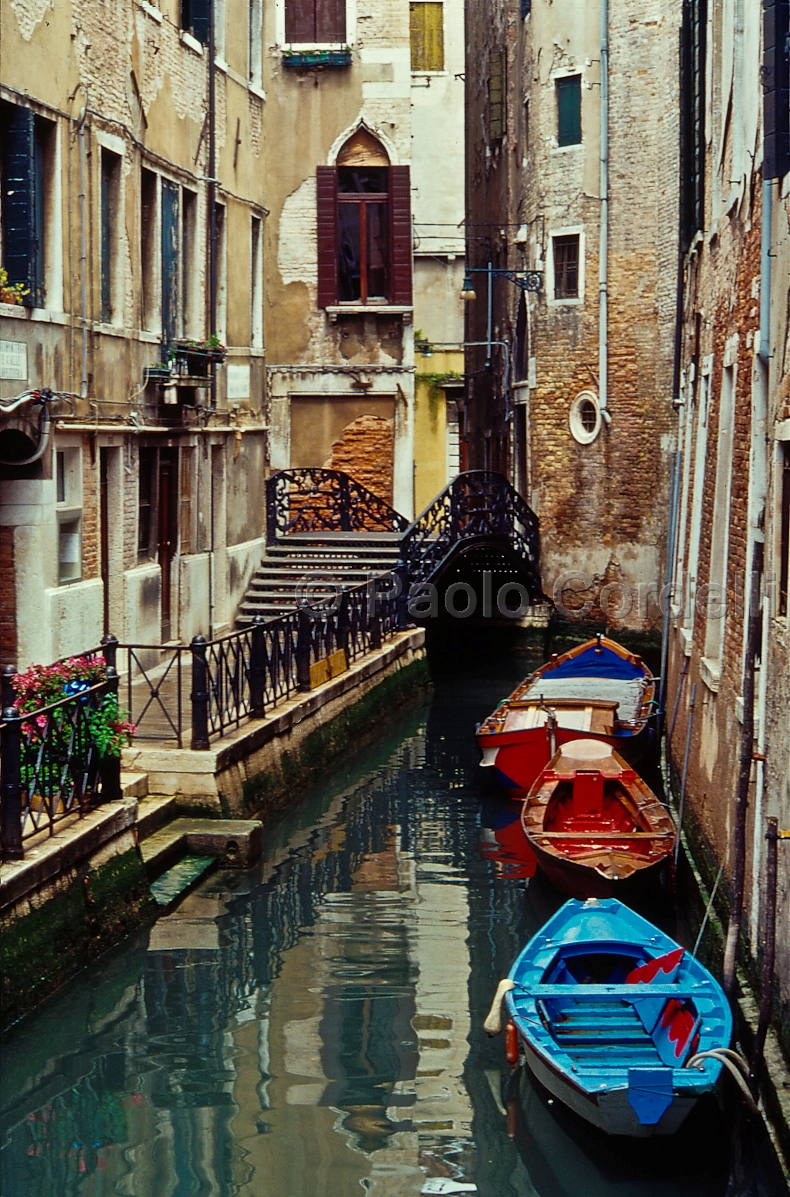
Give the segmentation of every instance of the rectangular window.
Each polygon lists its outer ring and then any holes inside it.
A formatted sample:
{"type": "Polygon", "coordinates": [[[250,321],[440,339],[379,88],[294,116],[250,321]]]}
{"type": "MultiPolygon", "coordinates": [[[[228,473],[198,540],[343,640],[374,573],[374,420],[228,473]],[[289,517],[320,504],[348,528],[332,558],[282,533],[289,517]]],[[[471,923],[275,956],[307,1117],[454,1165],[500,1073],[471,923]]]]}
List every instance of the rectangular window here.
{"type": "Polygon", "coordinates": [[[790,0],[764,0],[763,21],[763,67],[762,72],[764,128],[764,157],[763,174],[766,179],[782,178],[790,169],[790,0]]]}
{"type": "Polygon", "coordinates": [[[285,0],[285,30],[286,42],[294,44],[328,44],[346,43],[346,23],[345,0],[285,0]]]}
{"type": "Polygon", "coordinates": [[[253,348],[263,348],[263,319],[262,296],[263,265],[262,258],[262,221],[260,217],[252,216],[251,221],[251,279],[250,300],[251,304],[250,319],[250,343],[253,348]]]}
{"type": "Polygon", "coordinates": [[[558,132],[558,146],[565,146],[581,143],[582,139],[581,112],[581,75],[574,75],[559,78],[555,80],[557,100],[558,132]]]}
{"type": "Polygon", "coordinates": [[[197,194],[183,187],[181,197],[181,284],[180,291],[182,307],[180,324],[182,336],[196,338],[201,337],[202,325],[199,289],[199,259],[200,247],[198,243],[197,222],[197,194]]]}
{"type": "Polygon", "coordinates": [[[121,163],[120,156],[103,148],[100,153],[101,169],[100,197],[101,201],[101,320],[106,323],[119,323],[121,318],[122,290],[119,286],[120,239],[119,235],[120,211],[121,163]]]}
{"type": "Polygon", "coordinates": [[[147,332],[161,332],[161,240],[159,232],[158,176],[153,172],[142,167],[140,191],[140,268],[142,311],[142,326],[147,332]]]}
{"type": "Polygon", "coordinates": [[[163,339],[168,342],[175,341],[177,334],[178,317],[180,308],[179,301],[180,272],[179,265],[179,185],[163,178],[161,185],[161,266],[162,280],[161,303],[161,320],[163,339]]]}
{"type": "Polygon", "coordinates": [[[56,515],[58,530],[58,585],[65,584],[79,580],[82,575],[81,523],[82,511],[81,455],[79,447],[56,449],[55,456],[56,505],[56,515]]]}
{"type": "Polygon", "coordinates": [[[2,265],[7,270],[9,284],[20,284],[27,293],[20,297],[26,306],[59,306],[62,301],[62,280],[58,273],[53,250],[59,230],[57,159],[57,129],[54,123],[21,106],[0,103],[0,173],[2,177],[2,265]]]}
{"type": "Polygon", "coordinates": [[[506,58],[504,50],[491,51],[489,61],[488,113],[488,138],[489,144],[499,144],[504,136],[506,113],[506,58]]]}
{"type": "Polygon", "coordinates": [[[431,0],[410,3],[410,26],[411,68],[412,72],[439,72],[444,70],[444,48],[443,3],[438,3],[431,0]]]}
{"type": "Polygon", "coordinates": [[[409,167],[363,166],[319,167],[317,173],[318,277],[318,305],[324,307],[340,302],[365,303],[369,301],[411,306],[412,300],[412,238],[409,167]]]}
{"type": "Polygon", "coordinates": [[[553,237],[554,299],[560,299],[579,298],[579,234],[553,237]]]}
{"type": "Polygon", "coordinates": [[[225,0],[214,0],[214,14],[215,28],[214,32],[215,44],[215,59],[224,62],[226,53],[226,5],[225,0]]]}
{"type": "Polygon", "coordinates": [[[259,89],[262,85],[262,51],[263,29],[263,0],[250,0],[249,8],[248,55],[249,72],[248,76],[251,83],[259,89]]]}
{"type": "Polygon", "coordinates": [[[780,488],[780,511],[779,614],[787,617],[789,605],[788,598],[790,590],[790,444],[784,443],[782,447],[783,451],[783,459],[781,465],[780,488]]]}
{"type": "Polygon", "coordinates": [[[731,518],[730,501],[731,497],[735,391],[735,365],[723,367],[719,411],[713,513],[710,542],[709,586],[704,609],[706,613],[705,656],[715,670],[720,667],[725,630],[730,522],[731,518]]]}
{"type": "Polygon", "coordinates": [[[227,248],[226,211],[225,205],[217,203],[216,208],[216,269],[217,285],[216,330],[220,342],[227,345],[228,333],[227,273],[227,248]]]}
{"type": "Polygon", "coordinates": [[[683,21],[681,33],[681,102],[680,110],[681,204],[681,242],[684,249],[688,248],[695,233],[704,227],[705,123],[705,79],[706,55],[707,0],[687,0],[683,7],[683,21]]]}
{"type": "Polygon", "coordinates": [[[146,561],[151,558],[154,548],[152,541],[154,529],[153,522],[153,514],[156,505],[157,453],[155,448],[140,447],[139,454],[138,506],[138,560],[146,561]]]}
{"type": "Polygon", "coordinates": [[[180,0],[181,28],[188,32],[204,45],[208,45],[209,35],[209,6],[212,0],[180,0]]]}

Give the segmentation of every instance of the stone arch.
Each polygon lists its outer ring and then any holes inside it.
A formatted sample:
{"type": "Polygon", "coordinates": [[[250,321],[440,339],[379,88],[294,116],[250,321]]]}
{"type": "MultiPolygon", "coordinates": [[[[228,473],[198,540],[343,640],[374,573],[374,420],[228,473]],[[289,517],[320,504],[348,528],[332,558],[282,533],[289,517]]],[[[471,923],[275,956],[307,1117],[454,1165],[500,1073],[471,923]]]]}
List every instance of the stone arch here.
{"type": "Polygon", "coordinates": [[[397,151],[393,143],[381,130],[373,128],[360,116],[355,123],[342,132],[334,141],[327,157],[327,165],[343,165],[338,160],[342,151],[359,135],[359,140],[362,145],[366,143],[373,146],[378,144],[386,157],[387,161],[368,162],[369,165],[399,165],[397,151]]]}

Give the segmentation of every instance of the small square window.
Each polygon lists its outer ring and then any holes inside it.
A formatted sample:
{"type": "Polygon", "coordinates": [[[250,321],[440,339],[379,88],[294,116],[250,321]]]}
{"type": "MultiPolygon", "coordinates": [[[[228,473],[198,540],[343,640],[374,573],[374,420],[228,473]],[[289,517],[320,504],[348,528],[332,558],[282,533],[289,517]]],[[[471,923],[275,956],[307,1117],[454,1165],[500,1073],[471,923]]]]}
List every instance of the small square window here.
{"type": "Polygon", "coordinates": [[[81,576],[81,517],[77,517],[60,521],[58,527],[58,583],[62,584],[79,580],[81,576]]]}
{"type": "Polygon", "coordinates": [[[559,147],[582,143],[581,112],[581,75],[573,75],[559,78],[555,80],[557,99],[558,129],[557,138],[559,147]]]}
{"type": "Polygon", "coordinates": [[[553,237],[554,295],[554,299],[574,299],[579,297],[579,234],[553,237]]]}

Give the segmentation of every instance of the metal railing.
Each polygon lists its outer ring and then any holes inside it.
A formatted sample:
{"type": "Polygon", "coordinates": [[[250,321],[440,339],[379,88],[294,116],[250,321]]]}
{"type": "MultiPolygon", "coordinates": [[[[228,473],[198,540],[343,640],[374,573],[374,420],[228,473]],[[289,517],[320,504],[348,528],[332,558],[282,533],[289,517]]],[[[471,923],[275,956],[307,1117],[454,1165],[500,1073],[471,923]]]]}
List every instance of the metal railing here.
{"type": "Polygon", "coordinates": [[[400,540],[400,555],[410,584],[425,582],[435,576],[455,552],[460,542],[501,540],[506,542],[521,560],[531,600],[536,603],[543,598],[539,567],[539,527],[537,517],[518,493],[502,475],[486,471],[469,471],[457,476],[410,525],[400,540]]]}
{"type": "Polygon", "coordinates": [[[107,697],[115,697],[117,706],[118,677],[114,669],[108,667],[106,680],[32,711],[20,712],[14,703],[13,667],[3,670],[2,715],[0,722],[0,836],[3,860],[18,860],[24,858],[23,841],[44,830],[52,835],[57,824],[70,815],[83,815],[100,803],[120,797],[120,759],[104,754],[96,720],[107,697]]]}
{"type": "Polygon", "coordinates": [[[266,482],[267,530],[269,543],[273,543],[278,536],[299,533],[332,532],[403,532],[410,522],[389,504],[343,471],[315,467],[283,470],[272,475],[266,482]]]}

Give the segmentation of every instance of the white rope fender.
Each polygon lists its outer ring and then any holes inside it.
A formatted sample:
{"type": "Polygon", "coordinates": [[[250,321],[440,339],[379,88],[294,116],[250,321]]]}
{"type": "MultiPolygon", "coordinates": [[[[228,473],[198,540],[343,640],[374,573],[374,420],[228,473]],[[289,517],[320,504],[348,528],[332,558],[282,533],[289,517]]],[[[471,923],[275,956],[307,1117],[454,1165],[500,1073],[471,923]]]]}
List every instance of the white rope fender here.
{"type": "Polygon", "coordinates": [[[505,995],[515,987],[515,982],[508,977],[499,982],[490,1010],[483,1023],[483,1028],[489,1036],[494,1036],[500,1033],[503,1027],[502,1014],[502,1003],[505,995]]]}
{"type": "Polygon", "coordinates": [[[685,1067],[693,1067],[701,1069],[704,1060],[709,1058],[718,1060],[729,1072],[733,1077],[741,1090],[747,1105],[753,1112],[762,1117],[761,1113],[755,1101],[746,1079],[749,1075],[749,1066],[743,1057],[737,1052],[729,1048],[717,1048],[696,1054],[687,1061],[685,1067]]]}

